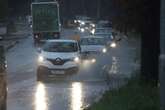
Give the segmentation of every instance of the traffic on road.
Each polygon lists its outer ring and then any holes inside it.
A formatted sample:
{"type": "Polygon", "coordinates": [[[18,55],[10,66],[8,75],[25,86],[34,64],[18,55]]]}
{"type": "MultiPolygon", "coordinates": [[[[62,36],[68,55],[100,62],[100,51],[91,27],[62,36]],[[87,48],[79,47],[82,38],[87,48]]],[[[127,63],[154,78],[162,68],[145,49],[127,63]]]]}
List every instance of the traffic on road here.
{"type": "MultiPolygon", "coordinates": [[[[11,40],[18,42],[5,51],[6,55],[4,59],[0,56],[0,64],[0,110],[84,110],[92,104],[100,99],[105,92],[112,89],[117,88],[124,83],[120,76],[130,78],[133,67],[134,57],[132,55],[134,51],[123,37],[116,32],[112,27],[112,21],[99,19],[85,15],[75,15],[71,21],[67,19],[68,24],[63,23],[60,18],[60,7],[57,1],[46,2],[40,1],[31,2],[31,15],[29,15],[27,21],[19,21],[18,25],[21,27],[23,34],[17,33],[15,34],[16,38],[11,40]]],[[[7,40],[5,42],[10,43],[7,40]]]]}

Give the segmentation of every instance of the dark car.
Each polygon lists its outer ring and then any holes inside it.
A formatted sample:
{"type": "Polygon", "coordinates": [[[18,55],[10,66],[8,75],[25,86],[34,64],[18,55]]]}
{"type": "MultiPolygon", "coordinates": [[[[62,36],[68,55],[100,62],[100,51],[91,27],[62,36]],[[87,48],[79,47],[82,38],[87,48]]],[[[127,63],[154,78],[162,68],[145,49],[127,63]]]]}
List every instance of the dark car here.
{"type": "Polygon", "coordinates": [[[5,55],[3,54],[5,54],[3,46],[0,45],[0,110],[6,110],[6,105],[7,101],[6,103],[7,99],[7,86],[6,81],[7,83],[6,78],[6,64],[5,55]]]}

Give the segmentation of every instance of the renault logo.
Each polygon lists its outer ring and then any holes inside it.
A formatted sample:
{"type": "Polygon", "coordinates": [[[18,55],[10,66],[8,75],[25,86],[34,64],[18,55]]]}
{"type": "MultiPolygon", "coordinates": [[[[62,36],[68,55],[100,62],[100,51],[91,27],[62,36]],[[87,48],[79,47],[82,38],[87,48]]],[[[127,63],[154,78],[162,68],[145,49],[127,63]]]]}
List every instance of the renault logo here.
{"type": "Polygon", "coordinates": [[[56,58],[55,61],[59,63],[60,62],[63,60],[60,58],[56,58]]]}

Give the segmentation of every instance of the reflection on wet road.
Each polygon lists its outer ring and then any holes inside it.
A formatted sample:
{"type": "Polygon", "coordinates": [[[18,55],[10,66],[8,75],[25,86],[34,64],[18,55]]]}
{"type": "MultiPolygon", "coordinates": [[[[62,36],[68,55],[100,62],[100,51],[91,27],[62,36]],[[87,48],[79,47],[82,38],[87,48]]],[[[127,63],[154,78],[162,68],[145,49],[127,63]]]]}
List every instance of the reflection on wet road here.
{"type": "Polygon", "coordinates": [[[71,96],[71,110],[81,110],[82,104],[83,106],[83,102],[82,95],[83,95],[82,92],[82,84],[78,82],[74,82],[76,83],[72,83],[71,96]]]}
{"type": "Polygon", "coordinates": [[[34,101],[35,99],[35,110],[48,110],[47,98],[46,93],[47,93],[45,87],[45,85],[43,83],[39,82],[36,89],[35,97],[34,101]]]}

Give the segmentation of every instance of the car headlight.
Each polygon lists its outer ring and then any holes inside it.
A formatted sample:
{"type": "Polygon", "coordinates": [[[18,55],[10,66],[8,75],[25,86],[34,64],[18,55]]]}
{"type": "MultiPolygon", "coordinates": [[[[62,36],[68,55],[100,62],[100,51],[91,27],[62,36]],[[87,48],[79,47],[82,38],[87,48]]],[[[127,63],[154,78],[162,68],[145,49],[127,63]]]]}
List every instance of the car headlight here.
{"type": "Polygon", "coordinates": [[[91,24],[93,28],[94,26],[95,28],[95,24],[91,24]]]}
{"type": "Polygon", "coordinates": [[[74,23],[77,23],[77,20],[74,20],[74,23]]]}
{"type": "Polygon", "coordinates": [[[85,21],[84,23],[82,20],[81,25],[85,25],[85,21]]]}
{"type": "Polygon", "coordinates": [[[79,57],[75,57],[74,60],[74,61],[78,63],[80,60],[80,58],[79,57]]]}
{"type": "Polygon", "coordinates": [[[91,62],[94,63],[96,62],[96,59],[92,59],[91,62]]]}
{"type": "Polygon", "coordinates": [[[40,55],[38,58],[38,62],[43,62],[44,61],[44,57],[40,55]]]}
{"type": "Polygon", "coordinates": [[[83,28],[81,28],[81,32],[84,32],[86,30],[83,28]]]}
{"type": "Polygon", "coordinates": [[[82,21],[78,20],[78,24],[79,23],[82,21]]]}
{"type": "Polygon", "coordinates": [[[107,49],[105,48],[103,48],[102,52],[105,53],[107,52],[107,49]]]}
{"type": "Polygon", "coordinates": [[[92,29],[91,32],[93,35],[95,33],[95,29],[92,29]]]}
{"type": "Polygon", "coordinates": [[[116,43],[114,42],[113,41],[110,45],[110,47],[115,48],[116,47],[116,43]]]}

